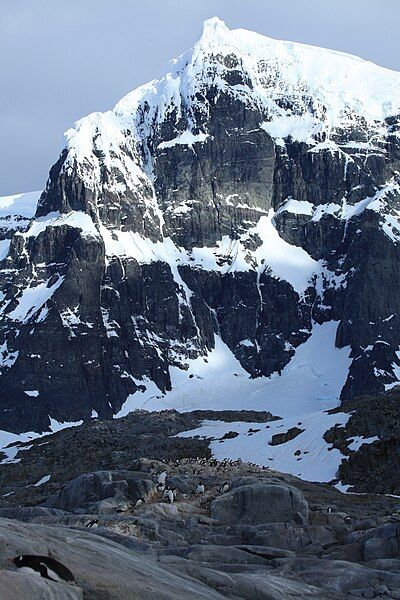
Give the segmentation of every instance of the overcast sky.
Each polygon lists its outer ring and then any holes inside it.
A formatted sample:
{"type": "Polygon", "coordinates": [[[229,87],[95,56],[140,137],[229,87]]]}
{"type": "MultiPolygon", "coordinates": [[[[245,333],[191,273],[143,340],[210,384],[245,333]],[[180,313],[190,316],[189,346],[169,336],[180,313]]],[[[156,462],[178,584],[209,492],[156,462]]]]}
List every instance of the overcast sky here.
{"type": "Polygon", "coordinates": [[[217,15],[231,28],[243,27],[273,37],[327,47],[355,54],[389,68],[400,70],[400,0],[0,0],[0,195],[43,189],[50,166],[55,162],[63,146],[63,132],[81,117],[91,112],[110,108],[126,93],[137,86],[161,75],[169,60],[190,48],[200,35],[204,19],[217,15]]]}

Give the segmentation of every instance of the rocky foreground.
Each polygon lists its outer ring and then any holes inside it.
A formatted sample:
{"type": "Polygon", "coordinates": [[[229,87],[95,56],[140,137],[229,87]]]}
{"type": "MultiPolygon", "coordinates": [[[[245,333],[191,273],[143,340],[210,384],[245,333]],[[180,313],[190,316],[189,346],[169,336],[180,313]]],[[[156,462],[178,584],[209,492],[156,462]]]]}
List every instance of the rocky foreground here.
{"type": "MultiPolygon", "coordinates": [[[[12,462],[0,466],[2,492],[0,516],[0,598],[10,600],[71,600],[82,598],[91,600],[233,598],[237,599],[336,598],[400,598],[400,499],[383,495],[343,494],[330,485],[305,482],[294,477],[240,462],[218,462],[211,458],[207,441],[170,437],[212,415],[198,414],[180,415],[173,410],[157,415],[135,413],[120,421],[96,422],[33,441],[29,446],[20,446],[12,462]],[[7,560],[18,554],[36,554],[52,556],[68,567],[76,579],[76,585],[53,582],[28,573],[21,573],[7,560]],[[176,489],[172,504],[158,484],[160,473],[165,473],[167,489],[176,489]],[[140,457],[140,451],[147,452],[150,458],[140,457]]],[[[243,412],[242,418],[249,421],[252,415],[243,412]]],[[[265,422],[273,417],[265,412],[265,422]]],[[[231,416],[238,421],[240,413],[231,416]]]]}

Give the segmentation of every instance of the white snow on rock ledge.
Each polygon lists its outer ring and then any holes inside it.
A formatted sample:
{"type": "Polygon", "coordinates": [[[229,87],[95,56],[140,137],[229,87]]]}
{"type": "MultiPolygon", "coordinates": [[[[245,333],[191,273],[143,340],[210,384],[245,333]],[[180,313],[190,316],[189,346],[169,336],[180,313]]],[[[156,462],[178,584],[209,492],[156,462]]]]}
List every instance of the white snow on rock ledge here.
{"type": "Polygon", "coordinates": [[[67,226],[79,229],[82,231],[82,235],[87,236],[98,237],[99,233],[90,215],[81,211],[71,211],[62,215],[60,212],[53,212],[33,220],[29,228],[24,235],[26,237],[36,237],[48,227],[56,227],[67,226]]]}
{"type": "Polygon", "coordinates": [[[59,276],[55,283],[49,287],[48,286],[49,280],[32,287],[28,287],[24,289],[21,295],[18,299],[18,303],[14,310],[7,314],[7,318],[25,323],[35,313],[48,301],[56,290],[60,287],[64,280],[65,276],[59,276]]]}
{"type": "Polygon", "coordinates": [[[41,478],[39,481],[32,485],[35,487],[38,487],[46,483],[50,480],[51,476],[51,474],[50,474],[41,478]]]}
{"type": "Polygon", "coordinates": [[[195,143],[200,143],[205,141],[209,136],[208,134],[204,133],[194,134],[190,131],[186,131],[179,136],[171,140],[165,141],[158,145],[158,149],[163,149],[172,147],[176,145],[186,145],[190,147],[195,143]]]}

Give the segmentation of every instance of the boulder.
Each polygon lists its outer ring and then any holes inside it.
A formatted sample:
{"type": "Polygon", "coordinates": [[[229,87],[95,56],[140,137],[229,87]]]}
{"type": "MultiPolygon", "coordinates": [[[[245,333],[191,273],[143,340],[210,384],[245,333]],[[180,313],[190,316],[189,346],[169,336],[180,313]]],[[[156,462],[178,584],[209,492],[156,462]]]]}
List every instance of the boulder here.
{"type": "Polygon", "coordinates": [[[396,549],[394,545],[390,540],[379,538],[372,537],[365,542],[363,552],[364,550],[364,560],[367,562],[376,560],[380,559],[393,558],[396,554],[396,549]]]}
{"type": "Polygon", "coordinates": [[[301,491],[293,487],[281,484],[272,484],[260,482],[253,484],[240,486],[214,500],[211,504],[211,516],[226,525],[245,524],[255,525],[266,523],[293,522],[299,518],[296,514],[308,519],[308,505],[301,491]]]}
{"type": "Polygon", "coordinates": [[[64,488],[53,495],[45,502],[43,506],[49,508],[55,508],[70,511],[80,508],[87,508],[99,501],[115,497],[121,500],[126,499],[134,501],[142,497],[146,499],[156,493],[156,485],[149,477],[142,473],[131,472],[127,471],[99,471],[90,473],[83,474],[70,481],[64,488]]]}

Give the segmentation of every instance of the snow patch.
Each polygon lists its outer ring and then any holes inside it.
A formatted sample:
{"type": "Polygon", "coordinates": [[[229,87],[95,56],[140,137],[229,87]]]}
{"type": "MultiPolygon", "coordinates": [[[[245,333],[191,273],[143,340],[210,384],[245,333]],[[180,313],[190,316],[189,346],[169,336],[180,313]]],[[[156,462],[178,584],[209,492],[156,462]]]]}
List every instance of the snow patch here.
{"type": "Polygon", "coordinates": [[[284,418],[267,424],[208,422],[197,430],[180,434],[186,436],[201,435],[219,438],[232,429],[239,433],[238,437],[221,443],[217,440],[210,445],[216,458],[240,458],[299,476],[305,479],[320,481],[332,480],[343,457],[337,449],[327,450],[330,446],[323,439],[324,432],[336,424],[346,425],[349,415],[342,413],[328,414],[325,410],[338,406],[340,392],[346,380],[351,362],[349,347],[339,349],[334,346],[338,322],[331,321],[321,325],[315,324],[308,340],[297,348],[293,357],[280,374],[252,379],[219,336],[215,336],[215,348],[204,357],[188,360],[188,370],[170,367],[172,390],[164,394],[149,380],[135,382],[145,387],[145,391],[129,395],[117,417],[121,417],[136,409],[155,410],[176,409],[181,412],[196,410],[234,410],[251,409],[257,411],[267,411],[284,418]],[[277,446],[268,446],[273,434],[285,431],[294,426],[306,430],[293,440],[277,446]],[[248,435],[250,427],[262,431],[248,435]],[[300,459],[293,453],[301,449],[300,459]]]}
{"type": "Polygon", "coordinates": [[[71,211],[71,212],[64,214],[57,212],[48,213],[47,215],[38,218],[33,221],[24,236],[27,237],[35,237],[44,231],[47,227],[68,226],[80,229],[83,235],[98,237],[99,233],[89,214],[79,211],[71,211]]]}
{"type": "Polygon", "coordinates": [[[18,300],[18,304],[14,310],[7,314],[8,318],[26,323],[32,315],[40,309],[51,297],[56,290],[60,287],[64,280],[64,276],[59,276],[56,282],[50,286],[48,286],[50,279],[33,287],[25,288],[18,300]]]}
{"type": "Polygon", "coordinates": [[[352,442],[348,445],[348,449],[352,451],[358,451],[361,446],[365,444],[371,444],[376,441],[379,441],[380,438],[378,436],[374,436],[366,438],[365,438],[361,436],[356,436],[352,438],[352,442]]]}
{"type": "Polygon", "coordinates": [[[176,145],[187,145],[190,147],[195,143],[200,143],[205,141],[210,135],[205,133],[194,134],[190,131],[186,131],[177,137],[171,140],[163,142],[158,145],[158,149],[170,148],[176,145]]]}
{"type": "Polygon", "coordinates": [[[0,197],[0,221],[5,218],[12,216],[17,216],[24,217],[28,219],[32,218],[36,212],[37,204],[42,192],[40,191],[34,191],[36,192],[31,192],[15,194],[13,195],[0,197]]]}
{"type": "Polygon", "coordinates": [[[298,346],[293,357],[280,375],[276,373],[270,376],[252,379],[219,336],[215,336],[215,348],[205,356],[187,360],[188,370],[183,370],[175,366],[170,367],[172,390],[164,394],[153,384],[143,393],[138,392],[129,396],[123,407],[128,406],[130,411],[135,409],[158,410],[174,408],[182,412],[194,410],[233,410],[250,409],[258,411],[268,411],[277,416],[290,417],[323,411],[338,405],[340,392],[346,380],[351,362],[349,347],[339,349],[335,347],[335,341],[338,322],[332,321],[320,325],[315,323],[311,334],[307,341],[298,346]]]}
{"type": "Polygon", "coordinates": [[[309,216],[313,215],[314,208],[313,204],[307,201],[302,201],[296,200],[290,197],[283,206],[278,209],[277,214],[284,212],[288,212],[294,214],[300,214],[309,216]]]}
{"type": "Polygon", "coordinates": [[[35,487],[38,487],[46,483],[50,480],[51,476],[51,474],[50,474],[41,478],[39,481],[32,485],[35,487]]]}

